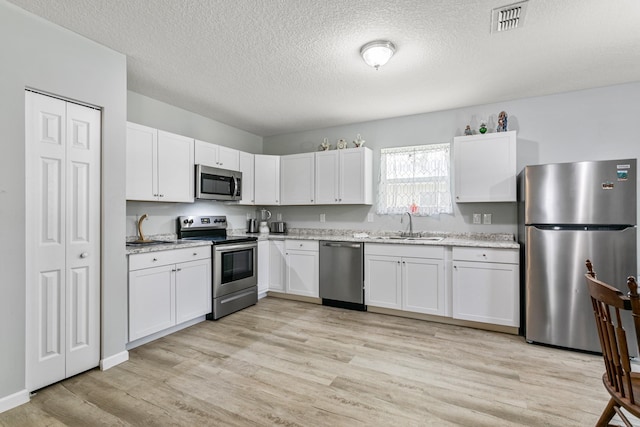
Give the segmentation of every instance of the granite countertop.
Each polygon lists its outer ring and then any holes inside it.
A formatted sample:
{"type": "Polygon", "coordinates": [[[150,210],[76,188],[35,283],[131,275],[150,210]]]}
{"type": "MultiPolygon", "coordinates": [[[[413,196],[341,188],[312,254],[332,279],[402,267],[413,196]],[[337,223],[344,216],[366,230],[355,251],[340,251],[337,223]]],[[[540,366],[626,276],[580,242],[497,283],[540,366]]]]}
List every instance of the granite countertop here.
{"type": "MultiPolygon", "coordinates": [[[[270,240],[323,240],[391,244],[469,247],[508,249],[518,249],[519,245],[512,234],[504,233],[465,233],[443,232],[419,232],[416,237],[408,239],[400,237],[398,232],[368,232],[355,230],[333,229],[292,229],[284,234],[249,234],[242,230],[229,230],[229,235],[249,235],[257,237],[259,241],[270,240]]],[[[199,246],[211,245],[211,241],[187,240],[176,239],[176,235],[163,235],[149,236],[154,240],[160,240],[165,243],[143,246],[127,245],[126,255],[199,246]]],[[[134,240],[135,236],[126,240],[134,240]]]]}
{"type": "MultiPolygon", "coordinates": [[[[249,234],[256,236],[260,240],[283,240],[287,239],[298,240],[324,240],[390,244],[426,245],[470,247],[509,249],[518,249],[520,245],[516,242],[513,234],[503,233],[465,233],[443,232],[421,232],[412,239],[399,238],[399,232],[369,232],[354,230],[345,230],[339,229],[331,230],[309,229],[292,229],[284,234],[249,234]]],[[[245,235],[244,230],[234,230],[232,235],[245,235]]]]}
{"type": "MultiPolygon", "coordinates": [[[[150,236],[151,239],[164,242],[150,245],[134,245],[126,244],[126,255],[153,252],[157,251],[177,249],[202,246],[211,246],[211,241],[199,240],[185,240],[177,239],[174,234],[172,239],[171,236],[161,235],[163,236],[150,236]]],[[[128,239],[127,241],[135,240],[133,239],[128,239]]]]}

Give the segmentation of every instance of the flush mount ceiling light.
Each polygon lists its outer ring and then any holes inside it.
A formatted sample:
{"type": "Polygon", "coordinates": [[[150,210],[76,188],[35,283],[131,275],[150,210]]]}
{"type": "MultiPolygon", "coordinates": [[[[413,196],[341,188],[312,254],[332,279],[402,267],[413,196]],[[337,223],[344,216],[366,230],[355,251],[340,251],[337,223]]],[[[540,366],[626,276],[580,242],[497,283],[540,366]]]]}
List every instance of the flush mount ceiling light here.
{"type": "Polygon", "coordinates": [[[383,40],[376,40],[378,41],[373,41],[366,44],[361,48],[360,53],[366,63],[377,70],[382,65],[386,64],[393,55],[396,49],[392,42],[383,40]]]}

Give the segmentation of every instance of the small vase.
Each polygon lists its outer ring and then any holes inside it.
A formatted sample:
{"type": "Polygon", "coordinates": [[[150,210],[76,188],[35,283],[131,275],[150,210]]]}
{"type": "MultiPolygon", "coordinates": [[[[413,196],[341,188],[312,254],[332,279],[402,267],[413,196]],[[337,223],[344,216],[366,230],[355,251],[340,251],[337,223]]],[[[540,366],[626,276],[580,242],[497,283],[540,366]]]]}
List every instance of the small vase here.
{"type": "Polygon", "coordinates": [[[479,127],[479,131],[481,134],[485,134],[487,132],[487,128],[486,128],[485,124],[481,124],[480,129],[479,127]]]}

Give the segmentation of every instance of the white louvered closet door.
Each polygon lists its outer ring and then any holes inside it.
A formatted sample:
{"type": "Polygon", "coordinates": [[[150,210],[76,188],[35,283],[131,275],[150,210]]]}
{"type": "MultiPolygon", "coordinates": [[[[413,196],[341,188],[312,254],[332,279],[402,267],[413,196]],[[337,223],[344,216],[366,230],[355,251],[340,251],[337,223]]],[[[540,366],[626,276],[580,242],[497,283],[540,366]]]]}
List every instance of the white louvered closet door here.
{"type": "Polygon", "coordinates": [[[26,177],[26,299],[27,303],[26,336],[27,389],[34,390],[97,366],[100,355],[100,169],[101,115],[99,110],[27,91],[25,95],[26,177]]]}

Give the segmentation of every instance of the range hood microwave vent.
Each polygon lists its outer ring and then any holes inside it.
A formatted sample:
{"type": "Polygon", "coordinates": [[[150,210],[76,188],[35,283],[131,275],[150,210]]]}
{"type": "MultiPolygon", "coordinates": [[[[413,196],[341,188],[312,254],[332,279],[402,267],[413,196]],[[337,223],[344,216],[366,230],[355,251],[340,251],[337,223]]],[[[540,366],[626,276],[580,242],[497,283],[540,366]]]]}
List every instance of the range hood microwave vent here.
{"type": "Polygon", "coordinates": [[[525,1],[498,8],[492,10],[492,25],[491,32],[493,33],[511,30],[522,27],[524,23],[524,19],[528,1],[525,1]]]}

